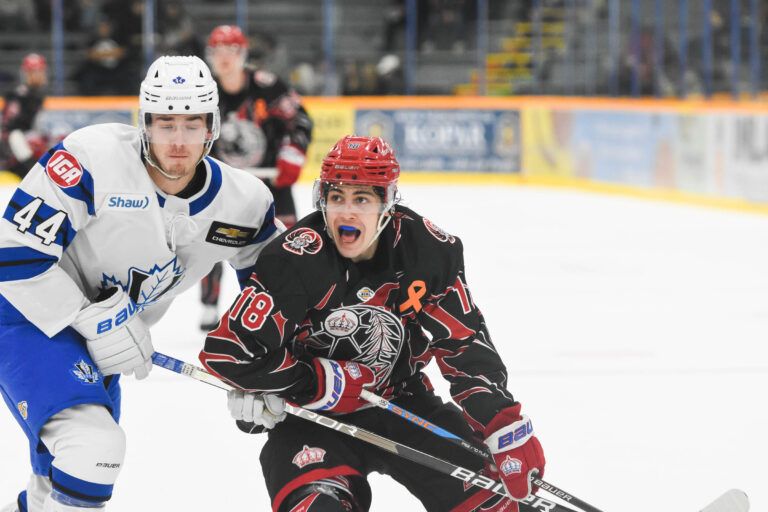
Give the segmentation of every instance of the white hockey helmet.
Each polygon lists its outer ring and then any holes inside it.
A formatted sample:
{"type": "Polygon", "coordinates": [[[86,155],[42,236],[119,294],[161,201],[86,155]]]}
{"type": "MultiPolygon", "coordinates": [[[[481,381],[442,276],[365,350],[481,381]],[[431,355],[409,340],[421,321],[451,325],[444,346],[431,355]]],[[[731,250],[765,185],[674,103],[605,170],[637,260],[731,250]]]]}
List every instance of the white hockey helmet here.
{"type": "Polygon", "coordinates": [[[149,149],[149,137],[147,129],[150,123],[150,114],[205,114],[210,136],[206,138],[204,151],[201,160],[208,154],[214,141],[220,136],[220,114],[218,106],[218,89],[209,69],[201,59],[195,56],[161,56],[153,62],[140,86],[139,111],[139,126],[144,153],[150,164],[159,169],[152,159],[149,149]]]}

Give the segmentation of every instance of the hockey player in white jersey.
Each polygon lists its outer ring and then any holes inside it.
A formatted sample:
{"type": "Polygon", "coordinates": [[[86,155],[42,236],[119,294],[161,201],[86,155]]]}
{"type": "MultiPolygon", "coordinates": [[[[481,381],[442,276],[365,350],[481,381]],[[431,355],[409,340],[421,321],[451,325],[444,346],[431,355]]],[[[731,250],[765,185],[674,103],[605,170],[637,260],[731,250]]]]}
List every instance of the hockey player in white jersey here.
{"type": "Polygon", "coordinates": [[[29,439],[33,473],[27,488],[7,510],[57,512],[104,509],[123,462],[126,440],[118,422],[120,411],[119,374],[145,378],[150,371],[153,348],[148,328],[164,314],[174,296],[197,283],[219,261],[228,260],[244,282],[262,247],[283,229],[275,220],[272,196],[260,180],[207,156],[220,127],[217,87],[206,65],[196,57],[161,57],[151,65],[140,89],[139,127],[107,123],[77,130],[41,157],[17,188],[0,222],[0,394],[29,439]]]}

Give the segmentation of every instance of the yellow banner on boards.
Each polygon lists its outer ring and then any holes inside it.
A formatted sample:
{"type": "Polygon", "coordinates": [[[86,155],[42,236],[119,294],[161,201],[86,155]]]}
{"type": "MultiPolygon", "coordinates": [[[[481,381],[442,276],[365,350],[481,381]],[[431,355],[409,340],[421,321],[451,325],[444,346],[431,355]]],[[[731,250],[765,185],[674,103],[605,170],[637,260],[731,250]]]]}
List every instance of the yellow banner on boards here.
{"type": "Polygon", "coordinates": [[[572,113],[567,110],[558,110],[550,108],[532,108],[521,109],[522,139],[522,174],[533,176],[562,177],[571,177],[579,175],[576,171],[571,143],[572,125],[572,113]]]}
{"type": "Polygon", "coordinates": [[[306,108],[314,123],[313,138],[307,152],[307,159],[302,171],[302,179],[307,180],[314,180],[319,174],[322,159],[336,142],[345,135],[354,134],[355,124],[355,110],[353,106],[340,103],[312,102],[307,102],[306,108]]]}

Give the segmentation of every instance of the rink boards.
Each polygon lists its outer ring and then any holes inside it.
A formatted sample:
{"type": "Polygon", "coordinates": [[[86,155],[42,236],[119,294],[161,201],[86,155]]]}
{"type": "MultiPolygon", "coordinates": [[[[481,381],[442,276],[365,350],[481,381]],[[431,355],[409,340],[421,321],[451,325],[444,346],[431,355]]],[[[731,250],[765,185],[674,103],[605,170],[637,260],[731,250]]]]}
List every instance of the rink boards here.
{"type": "MultiPolygon", "coordinates": [[[[311,181],[326,150],[344,134],[382,135],[394,144],[403,170],[403,180],[417,183],[532,184],[574,188],[768,213],[768,105],[752,102],[647,100],[547,97],[501,98],[429,97],[357,97],[335,98],[311,97],[303,99],[316,124],[303,179],[311,181]]],[[[39,121],[39,129],[55,138],[88,124],[107,122],[136,123],[137,103],[134,98],[49,98],[39,121]]]]}

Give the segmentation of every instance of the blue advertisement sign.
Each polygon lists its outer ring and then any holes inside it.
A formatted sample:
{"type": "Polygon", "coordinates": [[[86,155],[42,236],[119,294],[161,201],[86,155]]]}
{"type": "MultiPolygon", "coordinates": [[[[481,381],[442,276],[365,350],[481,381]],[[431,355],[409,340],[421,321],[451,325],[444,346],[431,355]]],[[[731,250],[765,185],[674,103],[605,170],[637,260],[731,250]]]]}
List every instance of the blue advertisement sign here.
{"type": "Polygon", "coordinates": [[[571,143],[571,150],[583,169],[589,170],[588,177],[595,180],[645,186],[663,186],[669,184],[671,174],[674,173],[674,161],[673,142],[676,135],[677,116],[673,114],[637,112],[578,111],[574,113],[571,143]]]}
{"type": "Polygon", "coordinates": [[[464,172],[473,171],[508,173],[519,173],[521,165],[520,115],[517,110],[474,110],[430,109],[369,110],[362,109],[355,112],[355,132],[361,135],[381,136],[393,145],[402,168],[406,171],[464,172]]]}

